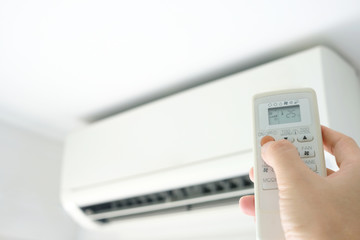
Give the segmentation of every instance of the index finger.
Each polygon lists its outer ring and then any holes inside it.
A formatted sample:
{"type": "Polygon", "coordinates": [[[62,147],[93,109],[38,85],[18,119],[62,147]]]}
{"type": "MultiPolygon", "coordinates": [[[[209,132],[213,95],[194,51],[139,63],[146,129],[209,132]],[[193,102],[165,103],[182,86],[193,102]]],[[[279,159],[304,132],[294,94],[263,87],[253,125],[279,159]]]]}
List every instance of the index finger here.
{"type": "Polygon", "coordinates": [[[359,161],[360,155],[360,150],[358,146],[355,141],[351,138],[343,134],[326,127],[322,125],[322,132],[324,147],[326,151],[335,156],[337,164],[339,167],[344,164],[350,163],[354,161],[359,161]]]}

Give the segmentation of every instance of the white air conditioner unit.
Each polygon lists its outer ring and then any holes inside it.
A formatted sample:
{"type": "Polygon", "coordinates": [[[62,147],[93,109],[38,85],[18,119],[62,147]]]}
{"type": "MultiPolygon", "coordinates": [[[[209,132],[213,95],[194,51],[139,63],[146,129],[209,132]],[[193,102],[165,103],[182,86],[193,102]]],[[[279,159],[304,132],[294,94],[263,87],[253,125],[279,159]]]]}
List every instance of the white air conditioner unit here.
{"type": "Polygon", "coordinates": [[[254,191],[247,175],[253,161],[252,144],[252,96],[256,93],[279,89],[309,87],[316,90],[319,104],[321,123],[359,139],[360,133],[360,85],[353,68],[333,51],[323,47],[317,47],[276,61],[175,94],[133,109],[99,122],[67,137],[62,177],[61,195],[63,204],[69,214],[81,225],[92,228],[118,230],[122,239],[244,239],[253,239],[255,235],[253,219],[242,214],[238,209],[238,200],[241,195],[250,194],[254,191]]]}

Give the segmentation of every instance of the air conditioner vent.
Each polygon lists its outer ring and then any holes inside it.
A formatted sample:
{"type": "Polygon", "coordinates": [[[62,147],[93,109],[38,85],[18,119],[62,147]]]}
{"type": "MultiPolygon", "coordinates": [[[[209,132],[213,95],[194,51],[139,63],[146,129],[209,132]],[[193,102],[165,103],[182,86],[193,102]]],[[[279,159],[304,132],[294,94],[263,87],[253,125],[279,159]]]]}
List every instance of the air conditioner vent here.
{"type": "Polygon", "coordinates": [[[230,199],[234,199],[253,192],[253,184],[247,175],[245,175],[236,177],[190,186],[149,194],[111,201],[103,203],[80,207],[81,209],[88,217],[97,222],[104,223],[117,219],[116,220],[128,218],[136,215],[138,218],[140,215],[159,214],[169,212],[187,210],[193,209],[194,206],[209,206],[212,204],[216,204],[223,203],[230,199]]]}

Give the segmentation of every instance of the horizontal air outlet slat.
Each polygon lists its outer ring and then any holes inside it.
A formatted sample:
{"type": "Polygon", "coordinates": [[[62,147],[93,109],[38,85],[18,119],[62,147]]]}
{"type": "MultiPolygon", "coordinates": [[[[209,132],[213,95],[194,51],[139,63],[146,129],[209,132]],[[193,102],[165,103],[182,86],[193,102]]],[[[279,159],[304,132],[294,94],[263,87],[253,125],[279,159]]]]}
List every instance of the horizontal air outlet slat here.
{"type": "Polygon", "coordinates": [[[104,216],[111,216],[111,218],[123,216],[138,215],[142,213],[147,213],[156,211],[160,212],[164,212],[165,209],[178,208],[185,205],[187,209],[192,207],[190,203],[198,204],[202,202],[206,202],[235,197],[230,193],[238,193],[244,190],[253,188],[253,184],[247,175],[241,176],[195,185],[149,194],[122,199],[81,207],[81,210],[87,215],[96,221],[104,222],[104,216]]]}

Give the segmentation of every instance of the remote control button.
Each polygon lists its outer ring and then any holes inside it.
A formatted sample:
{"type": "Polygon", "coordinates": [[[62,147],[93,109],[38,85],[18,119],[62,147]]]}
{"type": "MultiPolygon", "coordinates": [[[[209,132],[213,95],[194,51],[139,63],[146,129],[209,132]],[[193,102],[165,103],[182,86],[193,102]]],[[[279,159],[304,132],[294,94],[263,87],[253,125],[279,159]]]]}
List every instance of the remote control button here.
{"type": "Polygon", "coordinates": [[[268,166],[269,167],[263,167],[263,172],[266,173],[273,173],[274,175],[274,171],[272,167],[268,166]]]}
{"type": "Polygon", "coordinates": [[[315,164],[309,164],[308,166],[313,172],[317,172],[317,165],[315,164]]]}
{"type": "Polygon", "coordinates": [[[262,184],[263,190],[267,190],[276,189],[278,188],[277,183],[276,177],[274,176],[270,176],[268,177],[264,177],[262,180],[262,184]]]}
{"type": "Polygon", "coordinates": [[[292,143],[295,141],[294,137],[289,136],[286,136],[282,138],[289,141],[292,143]]]}
{"type": "Polygon", "coordinates": [[[305,135],[301,135],[296,139],[300,142],[309,142],[313,140],[315,138],[310,134],[303,134],[305,135]]]}
{"type": "Polygon", "coordinates": [[[277,189],[277,185],[275,173],[272,167],[271,167],[264,162],[263,161],[262,168],[259,170],[262,172],[259,172],[260,176],[262,176],[262,186],[263,190],[277,189]]]}
{"type": "Polygon", "coordinates": [[[302,158],[306,158],[315,157],[315,151],[313,150],[304,150],[300,152],[300,157],[302,158]]]}

